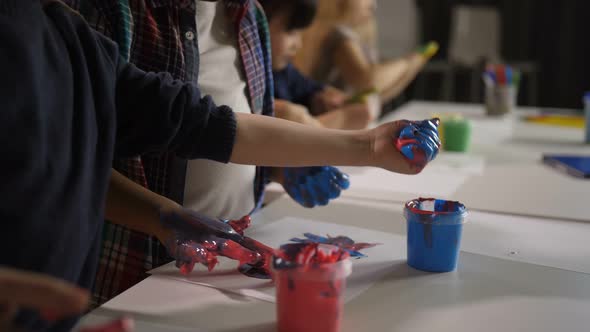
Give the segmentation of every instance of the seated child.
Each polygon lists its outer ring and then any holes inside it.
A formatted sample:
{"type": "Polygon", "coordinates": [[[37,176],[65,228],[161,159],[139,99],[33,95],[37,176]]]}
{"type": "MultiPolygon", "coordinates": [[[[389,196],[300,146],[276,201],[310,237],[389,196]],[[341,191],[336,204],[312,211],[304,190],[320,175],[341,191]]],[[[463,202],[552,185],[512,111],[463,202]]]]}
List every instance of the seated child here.
{"type": "Polygon", "coordinates": [[[376,4],[374,0],[319,0],[318,18],[303,36],[303,42],[306,47],[304,52],[300,52],[295,60],[296,65],[312,78],[321,82],[327,83],[350,93],[375,89],[378,93],[382,103],[386,104],[399,95],[414,79],[426,63],[431,54],[427,55],[419,51],[414,52],[403,58],[384,61],[380,61],[377,55],[376,44],[361,36],[358,31],[374,25],[376,4]]]}
{"type": "Polygon", "coordinates": [[[332,87],[321,84],[302,75],[293,65],[291,61],[297,52],[302,46],[301,41],[302,30],[309,26],[315,17],[317,4],[317,0],[296,0],[285,2],[281,2],[270,0],[262,0],[261,4],[266,12],[269,22],[269,28],[271,37],[272,61],[276,102],[275,111],[276,116],[293,121],[330,128],[343,129],[364,129],[373,118],[366,104],[362,103],[347,103],[349,97],[342,92],[332,87]]]}

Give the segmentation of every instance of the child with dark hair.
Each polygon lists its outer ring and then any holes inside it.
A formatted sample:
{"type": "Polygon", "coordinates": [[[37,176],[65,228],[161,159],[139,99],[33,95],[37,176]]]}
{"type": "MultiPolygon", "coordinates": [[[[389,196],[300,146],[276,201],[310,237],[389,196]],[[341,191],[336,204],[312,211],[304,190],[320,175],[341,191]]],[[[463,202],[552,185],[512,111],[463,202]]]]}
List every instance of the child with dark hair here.
{"type": "Polygon", "coordinates": [[[297,52],[302,46],[301,39],[302,31],[311,25],[316,15],[317,5],[317,0],[295,0],[286,2],[270,0],[260,1],[268,17],[271,37],[272,59],[276,102],[275,109],[276,116],[298,122],[331,128],[346,129],[357,129],[366,127],[372,119],[367,105],[361,103],[347,104],[348,96],[335,88],[321,84],[302,75],[293,65],[291,61],[297,52]]]}

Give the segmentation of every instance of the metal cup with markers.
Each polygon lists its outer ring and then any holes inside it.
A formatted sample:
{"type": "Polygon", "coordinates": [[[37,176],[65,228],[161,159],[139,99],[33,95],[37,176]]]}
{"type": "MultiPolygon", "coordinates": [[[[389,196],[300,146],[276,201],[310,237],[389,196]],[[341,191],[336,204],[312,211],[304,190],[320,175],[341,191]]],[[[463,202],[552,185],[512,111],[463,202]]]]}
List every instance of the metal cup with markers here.
{"type": "Polygon", "coordinates": [[[346,284],[346,278],[352,273],[352,265],[347,251],[335,246],[315,243],[297,243],[283,245],[278,253],[273,258],[272,266],[274,279],[276,287],[278,332],[336,332],[340,331],[343,312],[343,295],[346,284]]]}
{"type": "Polygon", "coordinates": [[[513,111],[516,107],[517,103],[520,79],[520,72],[517,71],[508,66],[502,65],[490,65],[483,74],[483,78],[485,85],[485,93],[484,97],[486,112],[488,116],[497,116],[507,114],[513,111]]]}

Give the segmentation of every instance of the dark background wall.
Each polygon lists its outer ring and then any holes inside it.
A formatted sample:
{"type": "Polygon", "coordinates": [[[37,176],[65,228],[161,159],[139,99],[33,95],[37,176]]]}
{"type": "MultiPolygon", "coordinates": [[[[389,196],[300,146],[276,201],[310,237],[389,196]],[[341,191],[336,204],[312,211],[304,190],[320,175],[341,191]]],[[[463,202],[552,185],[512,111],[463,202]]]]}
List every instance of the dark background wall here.
{"type": "Polygon", "coordinates": [[[460,4],[495,6],[499,10],[502,21],[502,57],[508,61],[535,60],[539,66],[538,106],[553,107],[581,108],[581,99],[584,91],[590,91],[590,1],[585,0],[421,0],[415,0],[422,18],[421,28],[423,41],[438,40],[442,47],[439,58],[445,58],[449,42],[449,32],[452,6],[460,4]]]}

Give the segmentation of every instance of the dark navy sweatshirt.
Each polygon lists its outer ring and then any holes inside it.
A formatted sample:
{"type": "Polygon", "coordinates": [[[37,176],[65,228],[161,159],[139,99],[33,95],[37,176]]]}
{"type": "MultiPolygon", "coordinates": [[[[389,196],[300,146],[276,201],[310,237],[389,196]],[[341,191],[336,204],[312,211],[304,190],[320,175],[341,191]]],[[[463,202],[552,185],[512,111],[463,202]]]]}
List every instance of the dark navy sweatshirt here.
{"type": "MultiPolygon", "coordinates": [[[[96,269],[105,201],[113,158],[170,150],[185,158],[204,158],[225,162],[229,160],[235,139],[236,125],[233,113],[228,107],[217,107],[209,97],[202,97],[195,86],[172,80],[167,74],[144,73],[121,59],[114,43],[89,28],[83,19],[60,3],[36,0],[0,0],[0,220],[0,265],[48,274],[91,289],[96,269]]],[[[22,311],[17,320],[27,330],[67,331],[74,325],[75,319],[54,324],[43,323],[35,312],[22,311]]]]}

